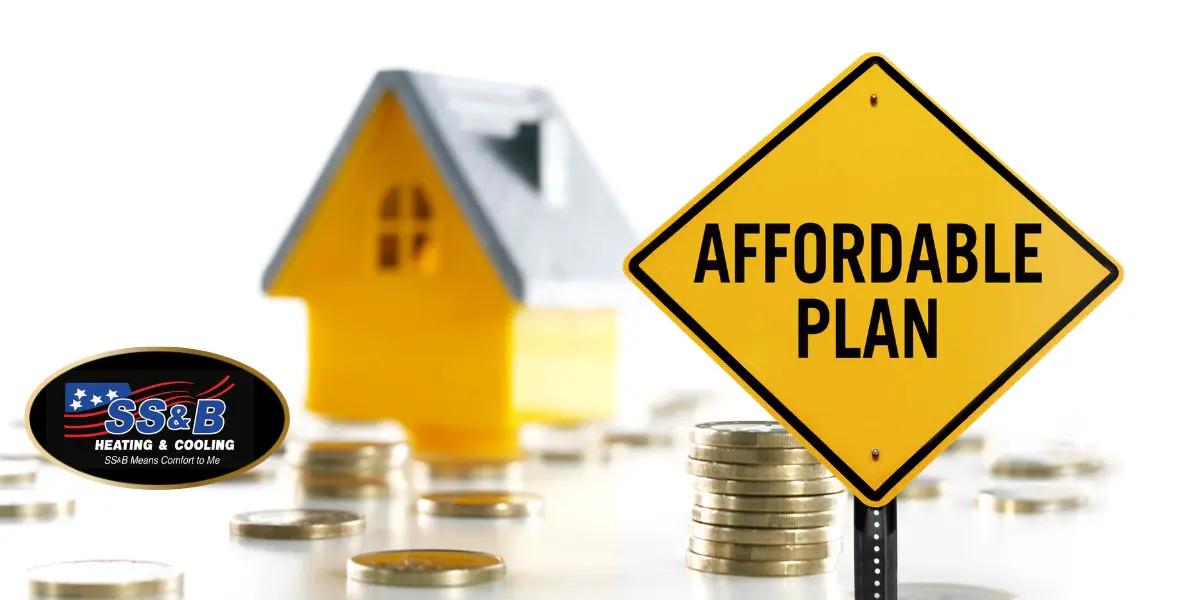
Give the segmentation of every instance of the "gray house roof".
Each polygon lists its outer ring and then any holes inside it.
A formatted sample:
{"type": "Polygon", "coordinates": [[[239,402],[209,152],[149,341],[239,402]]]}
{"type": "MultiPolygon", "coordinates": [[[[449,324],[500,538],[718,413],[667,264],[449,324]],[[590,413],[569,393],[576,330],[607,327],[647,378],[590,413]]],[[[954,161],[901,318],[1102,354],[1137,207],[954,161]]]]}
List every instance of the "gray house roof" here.
{"type": "Polygon", "coordinates": [[[551,96],[538,88],[474,81],[410,71],[388,71],[377,74],[265,273],[262,287],[269,288],[322,200],[364,123],[382,96],[391,91],[402,105],[512,297],[526,305],[583,307],[615,305],[623,257],[635,243],[633,232],[551,96]]]}

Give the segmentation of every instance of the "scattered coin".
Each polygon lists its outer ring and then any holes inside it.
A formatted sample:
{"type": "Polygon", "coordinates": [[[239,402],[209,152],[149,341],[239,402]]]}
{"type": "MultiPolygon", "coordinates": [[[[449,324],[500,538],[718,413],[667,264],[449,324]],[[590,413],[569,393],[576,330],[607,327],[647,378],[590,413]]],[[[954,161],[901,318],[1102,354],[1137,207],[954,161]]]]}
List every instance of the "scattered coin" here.
{"type": "Polygon", "coordinates": [[[472,585],[496,581],[504,577],[505,567],[503,559],[496,555],[480,552],[457,550],[420,549],[416,550],[396,550],[358,554],[347,561],[347,575],[350,579],[366,583],[397,586],[442,587],[472,585]]]}
{"type": "Polygon", "coordinates": [[[772,545],[741,544],[716,542],[695,538],[689,538],[689,550],[694,553],[717,558],[752,561],[809,560],[836,558],[840,553],[842,542],[838,540],[809,544],[772,545]]]}
{"type": "Polygon", "coordinates": [[[728,479],[747,481],[770,481],[807,480],[832,477],[832,473],[821,464],[782,464],[762,465],[710,462],[688,458],[686,464],[688,474],[702,477],[728,479]]]}
{"type": "Polygon", "coordinates": [[[67,498],[52,496],[30,489],[13,489],[0,491],[0,518],[50,518],[68,516],[74,513],[74,500],[67,498]]]}
{"type": "Polygon", "coordinates": [[[40,597],[88,598],[123,598],[167,595],[181,592],[183,575],[179,569],[163,563],[131,560],[85,560],[79,561],[54,563],[31,568],[28,572],[31,596],[40,597]]]}
{"type": "Polygon", "coordinates": [[[686,556],[686,566],[695,570],[721,574],[751,576],[793,576],[808,575],[832,571],[836,568],[837,560],[832,558],[812,560],[747,561],[710,557],[687,551],[686,556]]]}
{"type": "Polygon", "coordinates": [[[803,448],[802,443],[775,421],[731,421],[706,423],[696,425],[691,432],[691,441],[697,445],[763,448],[803,448]]]}
{"type": "Polygon", "coordinates": [[[1002,456],[993,464],[992,474],[1001,477],[1042,479],[1095,474],[1103,468],[1103,463],[1098,457],[1082,452],[1063,449],[1054,449],[1037,453],[1002,456]]]}
{"type": "Polygon", "coordinates": [[[945,453],[980,453],[987,449],[989,443],[988,438],[982,435],[972,434],[966,434],[959,437],[946,448],[945,453]]]}
{"type": "Polygon", "coordinates": [[[819,462],[815,455],[802,448],[744,448],[697,445],[691,445],[690,457],[698,460],[723,463],[733,463],[759,465],[815,464],[819,462]]]}
{"type": "Polygon", "coordinates": [[[804,528],[779,528],[773,529],[761,528],[733,527],[710,525],[693,521],[690,528],[692,537],[718,542],[744,544],[781,545],[806,544],[820,543],[840,539],[841,535],[840,529],[835,526],[804,528]]]}
{"type": "Polygon", "coordinates": [[[731,511],[752,512],[805,513],[837,510],[841,505],[845,497],[845,492],[806,496],[741,496],[698,492],[694,492],[694,505],[701,507],[731,511]]]}
{"type": "Polygon", "coordinates": [[[976,497],[977,509],[1009,514],[1030,514],[1063,511],[1081,508],[1087,504],[1088,497],[1081,489],[1053,486],[1026,486],[1013,488],[992,488],[981,490],[976,497]]]}
{"type": "Polygon", "coordinates": [[[307,540],[349,536],[361,533],[366,525],[362,515],[348,511],[317,509],[283,509],[248,512],[235,515],[230,522],[230,533],[236,536],[271,539],[307,540]]]}
{"type": "Polygon", "coordinates": [[[540,513],[544,502],[540,495],[525,492],[489,491],[443,491],[423,494],[416,502],[416,509],[420,514],[454,517],[503,518],[532,516],[540,513]]]}
{"type": "Polygon", "coordinates": [[[15,486],[32,484],[35,481],[38,467],[37,463],[31,460],[0,460],[0,486],[15,486]]]}
{"type": "Polygon", "coordinates": [[[936,477],[928,476],[919,476],[908,484],[900,494],[899,498],[905,500],[928,500],[942,497],[946,484],[945,480],[936,477]]]}
{"type": "Polygon", "coordinates": [[[969,585],[946,583],[900,583],[898,591],[898,600],[1018,600],[1016,596],[1006,591],[969,585]]]}
{"type": "Polygon", "coordinates": [[[510,460],[421,459],[413,462],[412,466],[414,478],[420,479],[425,478],[446,481],[469,481],[507,479],[520,474],[521,466],[519,462],[510,460]]]}
{"type": "Polygon", "coordinates": [[[820,479],[780,481],[748,481],[702,477],[693,477],[693,486],[696,491],[730,495],[765,496],[800,496],[823,495],[844,491],[844,487],[836,478],[830,477],[820,479]]]}
{"type": "Polygon", "coordinates": [[[326,498],[342,498],[357,499],[385,497],[392,493],[392,482],[387,476],[356,476],[340,475],[306,474],[298,479],[298,488],[301,494],[306,496],[326,498]]]}
{"type": "Polygon", "coordinates": [[[828,526],[834,524],[837,520],[837,513],[833,511],[798,513],[747,512],[730,511],[694,506],[692,510],[693,521],[709,524],[736,527],[767,528],[807,528],[828,526]]]}
{"type": "Polygon", "coordinates": [[[673,445],[674,439],[670,431],[665,430],[635,429],[625,428],[627,429],[610,429],[603,434],[602,440],[605,445],[612,446],[647,447],[669,447],[673,445]]]}
{"type": "Polygon", "coordinates": [[[326,472],[344,474],[370,474],[384,472],[393,467],[393,460],[398,444],[394,442],[360,441],[356,440],[301,440],[288,442],[285,457],[289,463],[299,468],[313,472],[326,472]]]}

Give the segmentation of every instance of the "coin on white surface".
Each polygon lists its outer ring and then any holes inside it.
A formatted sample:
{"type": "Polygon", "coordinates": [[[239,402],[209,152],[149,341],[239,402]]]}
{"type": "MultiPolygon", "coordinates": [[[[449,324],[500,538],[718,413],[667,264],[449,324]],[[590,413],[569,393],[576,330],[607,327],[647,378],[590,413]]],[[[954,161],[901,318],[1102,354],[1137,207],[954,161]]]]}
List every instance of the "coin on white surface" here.
{"type": "Polygon", "coordinates": [[[9,490],[0,490],[0,518],[50,518],[68,516],[74,513],[75,504],[73,499],[45,493],[40,491],[29,489],[11,489],[9,490]]]}
{"type": "Polygon", "coordinates": [[[446,587],[482,584],[503,579],[506,565],[501,557],[493,554],[472,551],[432,549],[382,551],[356,555],[347,561],[347,577],[356,581],[381,585],[423,587],[446,587]]]}
{"type": "Polygon", "coordinates": [[[1081,508],[1087,504],[1089,498],[1083,490],[1071,487],[1049,486],[1021,486],[1017,487],[990,488],[982,490],[976,495],[976,506],[981,510],[1010,514],[1029,514],[1066,511],[1081,508]]]}
{"type": "Polygon", "coordinates": [[[0,486],[15,486],[32,484],[36,478],[38,464],[34,461],[29,459],[23,460],[4,460],[0,459],[0,486]]]}
{"type": "Polygon", "coordinates": [[[1103,461],[1096,456],[1081,451],[1068,449],[1053,449],[1040,452],[1000,456],[992,466],[992,474],[999,477],[1045,479],[1095,474],[1103,469],[1103,461]]]}
{"type": "Polygon", "coordinates": [[[899,498],[903,500],[931,500],[939,498],[943,495],[947,486],[946,481],[938,477],[926,476],[918,476],[907,485],[899,495],[899,498]]]}
{"type": "Polygon", "coordinates": [[[526,492],[492,491],[485,490],[475,491],[445,491],[422,494],[418,499],[415,506],[419,514],[453,517],[498,518],[527,517],[540,513],[544,502],[540,495],[526,492]]]}
{"type": "Polygon", "coordinates": [[[691,521],[690,530],[692,536],[701,539],[718,542],[744,544],[783,545],[820,543],[840,539],[841,535],[840,527],[834,526],[803,528],[761,528],[733,527],[712,525],[691,521]]]}
{"type": "Polygon", "coordinates": [[[716,542],[695,538],[689,538],[689,550],[694,553],[717,558],[752,561],[805,560],[812,560],[837,557],[840,553],[842,546],[841,540],[809,544],[771,545],[741,544],[716,542]]]}
{"type": "Polygon", "coordinates": [[[350,536],[364,531],[365,523],[363,516],[350,511],[318,509],[283,509],[248,512],[235,515],[230,521],[230,533],[237,536],[270,539],[306,540],[350,536]]]}
{"type": "Polygon", "coordinates": [[[819,512],[837,510],[843,503],[846,496],[845,491],[828,494],[804,496],[745,496],[697,492],[693,495],[694,504],[699,507],[742,512],[763,512],[796,513],[819,512]]]}
{"type": "Polygon", "coordinates": [[[695,570],[719,574],[753,576],[798,576],[829,572],[836,569],[837,559],[748,561],[718,558],[702,555],[687,551],[685,561],[687,567],[695,570]]]}
{"type": "Polygon", "coordinates": [[[727,495],[766,496],[802,496],[825,495],[845,491],[844,485],[834,477],[806,480],[750,481],[704,477],[692,477],[694,491],[727,495]]]}
{"type": "Polygon", "coordinates": [[[159,562],[128,560],[83,560],[79,561],[53,563],[32,568],[27,571],[31,595],[37,597],[86,598],[123,598],[143,596],[159,596],[181,592],[183,575],[178,568],[159,562]]]}
{"type": "Polygon", "coordinates": [[[691,442],[701,445],[761,448],[802,448],[803,444],[775,421],[729,421],[697,424],[691,431],[691,442]]]}

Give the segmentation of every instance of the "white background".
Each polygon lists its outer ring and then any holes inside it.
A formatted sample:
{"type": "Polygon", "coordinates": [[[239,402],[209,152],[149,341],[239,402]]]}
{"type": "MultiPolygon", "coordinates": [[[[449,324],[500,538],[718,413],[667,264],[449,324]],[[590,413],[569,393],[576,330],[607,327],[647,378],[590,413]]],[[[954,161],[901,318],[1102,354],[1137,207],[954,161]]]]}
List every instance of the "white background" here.
{"type": "MultiPolygon", "coordinates": [[[[1196,13],[1166,3],[854,3],[843,9],[792,4],[608,2],[591,5],[433,2],[422,4],[205,3],[190,10],[162,3],[35,3],[0,6],[0,410],[6,420],[17,417],[30,392],[51,371],[91,353],[127,346],[178,345],[204,348],[240,359],[269,375],[294,400],[303,396],[306,337],[303,305],[261,297],[258,277],[375,71],[392,66],[543,85],[552,89],[641,235],[649,232],[863,52],[880,50],[1031,185],[1121,262],[1127,274],[1123,286],[1014,387],[979,425],[999,435],[1072,440],[1098,447],[1123,467],[1117,486],[1134,510],[1111,531],[1112,552],[1095,572],[1105,578],[1185,576],[1187,505],[1196,495],[1196,303],[1198,114],[1196,13]]],[[[635,420],[641,400],[671,386],[730,386],[717,368],[630,286],[622,368],[623,416],[635,420]]],[[[754,413],[751,400],[739,398],[735,411],[754,413]]]]}

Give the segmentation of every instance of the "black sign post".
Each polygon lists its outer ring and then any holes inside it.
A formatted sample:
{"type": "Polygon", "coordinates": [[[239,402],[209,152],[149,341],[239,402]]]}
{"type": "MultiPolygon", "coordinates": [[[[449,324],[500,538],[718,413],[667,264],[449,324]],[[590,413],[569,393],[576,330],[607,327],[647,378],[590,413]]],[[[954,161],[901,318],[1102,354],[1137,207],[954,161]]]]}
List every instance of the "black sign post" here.
{"type": "Polygon", "coordinates": [[[897,526],[896,499],[880,508],[869,507],[856,498],[854,502],[854,562],[855,600],[898,600],[897,526]]]}

